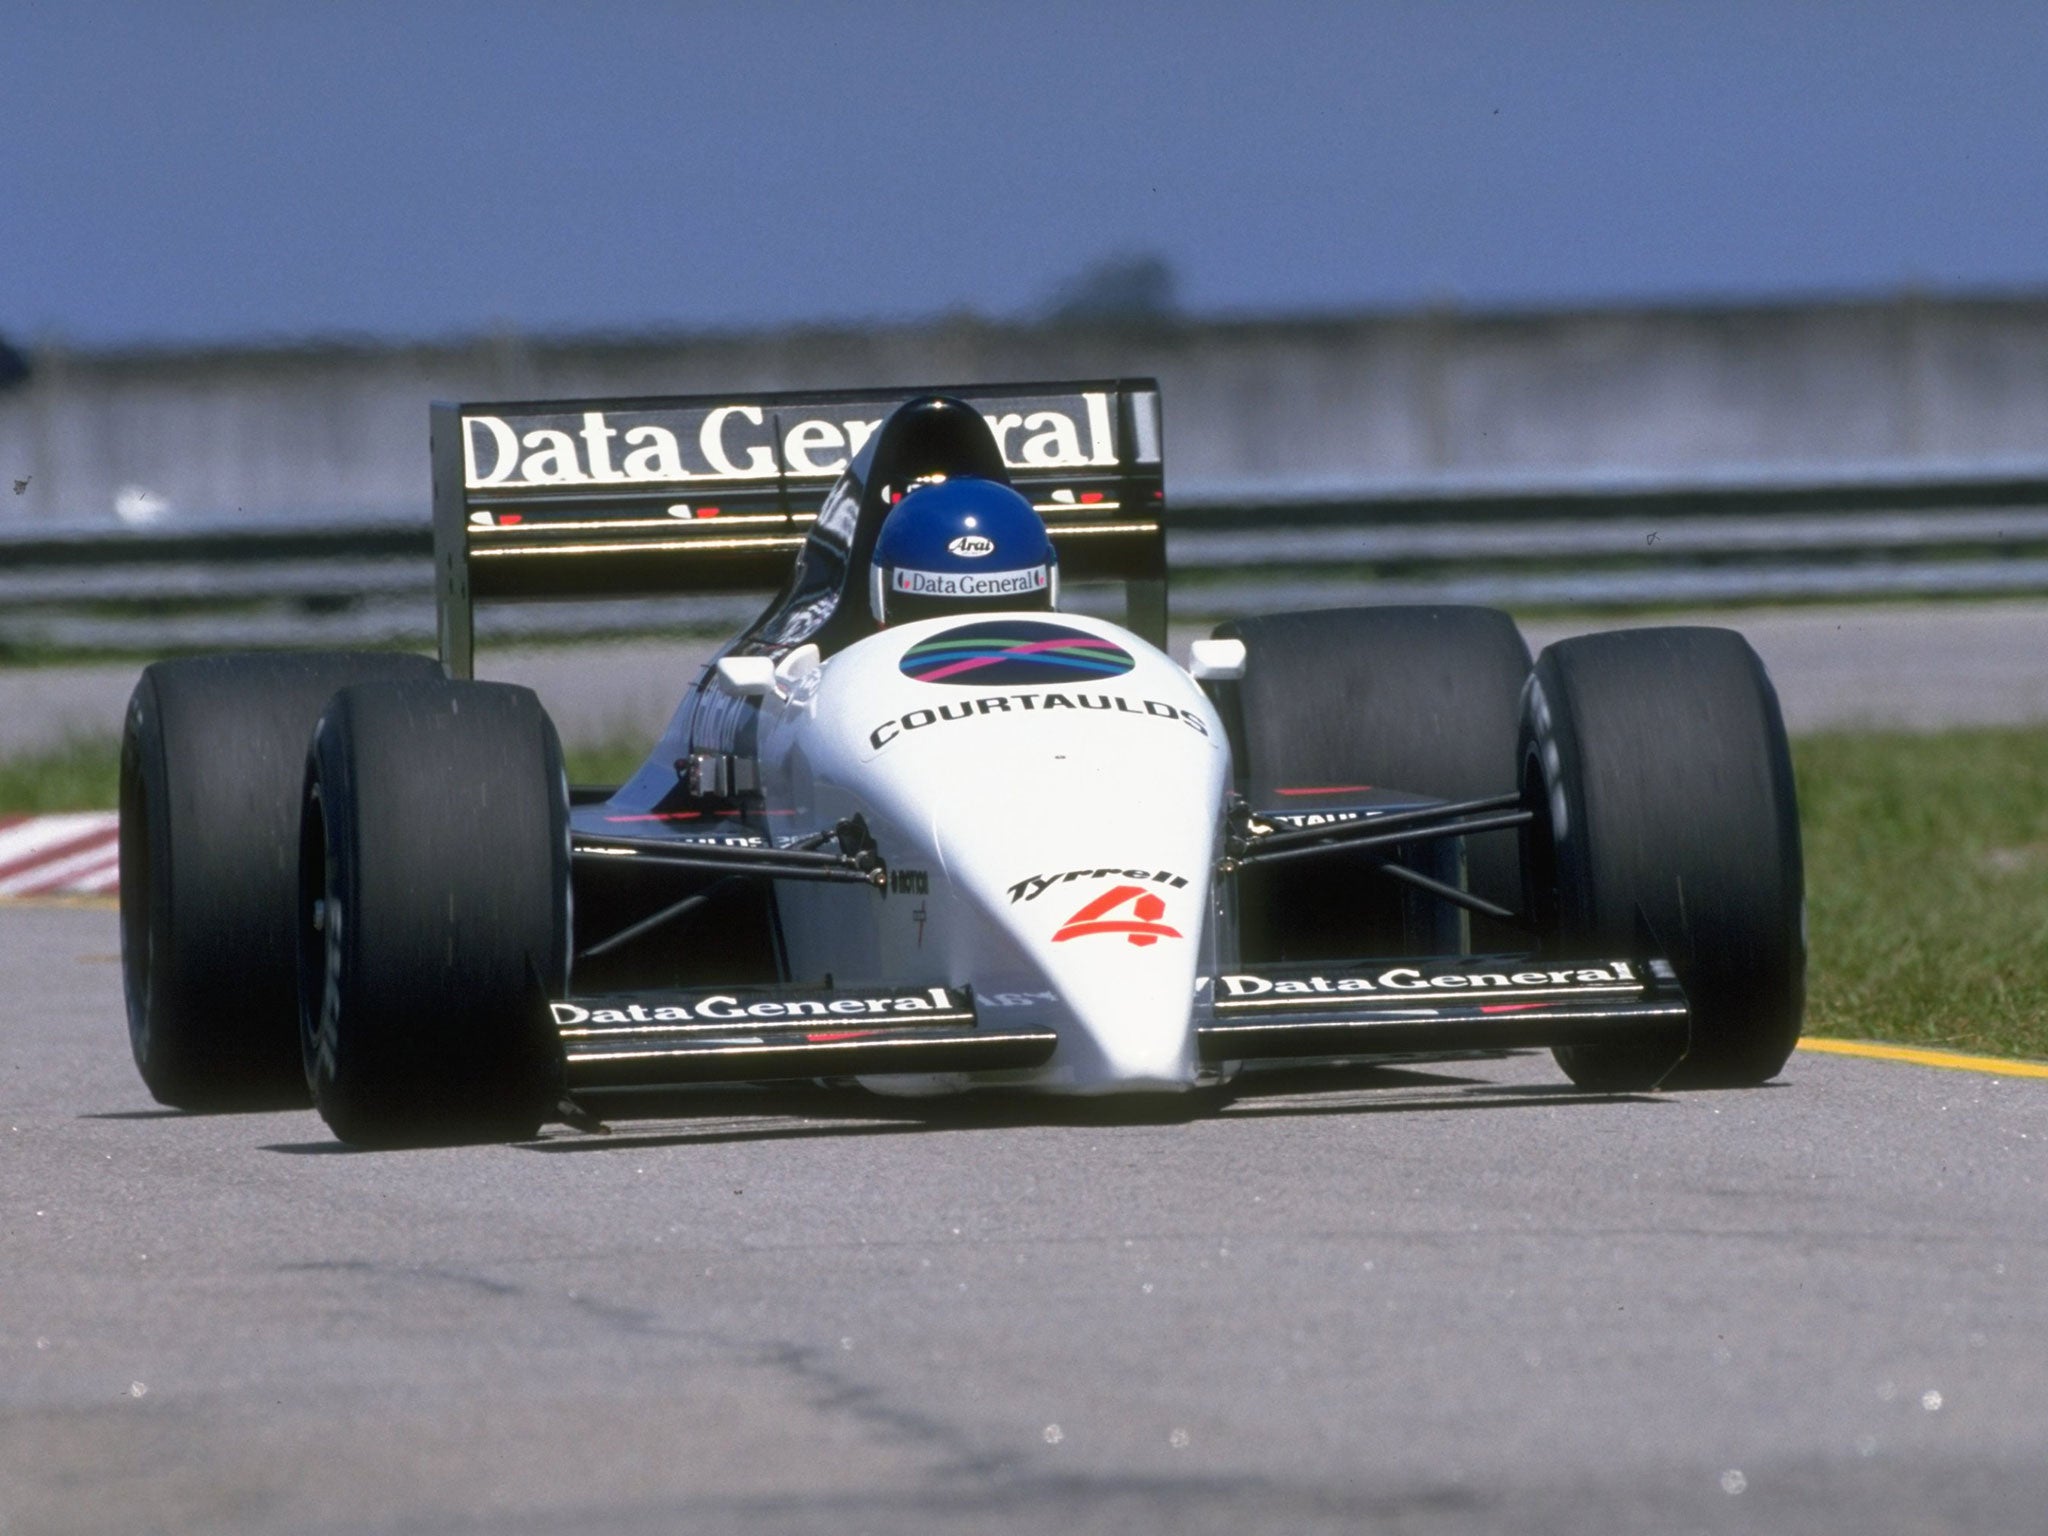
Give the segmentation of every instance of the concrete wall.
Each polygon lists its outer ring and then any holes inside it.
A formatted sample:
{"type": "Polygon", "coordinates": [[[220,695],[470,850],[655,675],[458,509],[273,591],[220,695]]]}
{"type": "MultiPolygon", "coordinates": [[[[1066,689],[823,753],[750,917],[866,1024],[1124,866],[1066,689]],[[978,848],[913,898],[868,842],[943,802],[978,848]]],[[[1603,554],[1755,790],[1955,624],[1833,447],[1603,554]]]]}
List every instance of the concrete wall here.
{"type": "Polygon", "coordinates": [[[151,353],[33,353],[30,381],[0,394],[0,525],[102,518],[162,501],[178,516],[423,514],[427,501],[428,400],[751,390],[1153,372],[1164,384],[1170,487],[1183,491],[1322,489],[1441,476],[1702,471],[2048,459],[2048,297],[1939,301],[1908,296],[1889,301],[1522,314],[1426,314],[1058,328],[952,321],[917,327],[795,330],[747,336],[526,339],[506,336],[445,345],[307,347],[151,353]]]}

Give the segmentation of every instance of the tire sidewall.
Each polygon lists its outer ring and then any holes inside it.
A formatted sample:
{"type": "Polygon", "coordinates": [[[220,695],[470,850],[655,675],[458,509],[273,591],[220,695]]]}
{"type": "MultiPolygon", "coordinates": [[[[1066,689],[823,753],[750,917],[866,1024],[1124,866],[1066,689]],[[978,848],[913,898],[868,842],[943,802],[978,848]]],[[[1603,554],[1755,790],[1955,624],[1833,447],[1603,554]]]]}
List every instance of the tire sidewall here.
{"type": "Polygon", "coordinates": [[[298,1107],[308,1102],[297,1025],[296,946],[292,930],[303,763],[313,721],[336,688],[367,677],[438,677],[434,662],[409,653],[275,652],[193,657],[155,663],[142,670],[124,717],[120,771],[120,920],[126,1020],[133,1059],[154,1098],[176,1107],[198,1111],[298,1107]]]}
{"type": "Polygon", "coordinates": [[[162,803],[166,769],[154,677],[146,670],[131,696],[124,724],[118,797],[121,876],[118,887],[125,1006],[132,1054],[140,1074],[157,1098],[168,1102],[188,1096],[194,1085],[195,1063],[178,1060],[175,1030],[165,1014],[178,993],[170,973],[178,955],[177,904],[173,898],[168,805],[162,803]]]}
{"type": "Polygon", "coordinates": [[[433,686],[381,685],[340,691],[321,718],[308,754],[300,884],[300,1018],[306,1070],[320,1114],[343,1141],[373,1147],[516,1139],[531,1135],[559,1093],[559,1045],[546,1002],[566,986],[569,936],[567,791],[558,738],[531,693],[505,685],[441,682],[433,686]],[[306,909],[316,896],[326,904],[317,932],[306,909]],[[400,841],[392,831],[410,823],[414,836],[400,841]]]}
{"type": "Polygon", "coordinates": [[[1778,1073],[1796,1043],[1803,1013],[1805,956],[1802,858],[1789,751],[1775,694],[1755,653],[1732,631],[1675,629],[1617,632],[1551,647],[1539,659],[1525,693],[1521,742],[1524,793],[1536,817],[1524,842],[1525,904],[1559,954],[1568,958],[1668,958],[1692,1008],[1692,1044],[1684,1059],[1652,1072],[1648,1054],[1615,1047],[1559,1051],[1559,1060],[1576,1080],[1599,1086],[1712,1086],[1757,1084],[1778,1073]],[[1632,689],[1665,711],[1662,728],[1645,727],[1626,696],[1632,689]],[[1689,717],[1671,714],[1674,699],[1687,700],[1689,717]]]}
{"type": "MultiPolygon", "coordinates": [[[[1423,603],[1270,615],[1225,623],[1215,633],[1247,645],[1245,677],[1215,690],[1237,760],[1238,789],[1258,808],[1286,805],[1284,785],[1360,784],[1455,802],[1515,791],[1518,704],[1531,667],[1527,647],[1510,615],[1483,607],[1423,603]]],[[[1519,930],[1390,885],[1371,856],[1336,856],[1291,866],[1247,871],[1240,879],[1243,938],[1248,956],[1262,960],[1354,959],[1366,953],[1404,954],[1505,951],[1524,947],[1519,930]]],[[[1516,835],[1500,831],[1465,838],[1466,888],[1510,908],[1521,896],[1516,835]]],[[[1429,873],[1455,881],[1456,869],[1428,868],[1444,847],[1430,844],[1404,853],[1429,873]]]]}

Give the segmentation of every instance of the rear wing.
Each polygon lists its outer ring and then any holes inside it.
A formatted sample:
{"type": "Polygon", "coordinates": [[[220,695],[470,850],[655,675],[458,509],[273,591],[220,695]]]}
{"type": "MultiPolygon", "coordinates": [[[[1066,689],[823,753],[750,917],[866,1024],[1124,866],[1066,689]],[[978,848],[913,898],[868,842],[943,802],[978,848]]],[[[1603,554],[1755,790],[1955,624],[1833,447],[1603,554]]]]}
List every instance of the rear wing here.
{"type": "Polygon", "coordinates": [[[781,588],[826,499],[891,411],[912,397],[939,392],[968,402],[988,420],[1016,488],[1045,516],[1068,580],[1122,580],[1130,626],[1163,647],[1166,627],[1162,434],[1157,384],[1149,378],[954,387],[432,405],[434,538],[441,661],[452,677],[473,675],[475,605],[482,600],[647,596],[781,588]]]}

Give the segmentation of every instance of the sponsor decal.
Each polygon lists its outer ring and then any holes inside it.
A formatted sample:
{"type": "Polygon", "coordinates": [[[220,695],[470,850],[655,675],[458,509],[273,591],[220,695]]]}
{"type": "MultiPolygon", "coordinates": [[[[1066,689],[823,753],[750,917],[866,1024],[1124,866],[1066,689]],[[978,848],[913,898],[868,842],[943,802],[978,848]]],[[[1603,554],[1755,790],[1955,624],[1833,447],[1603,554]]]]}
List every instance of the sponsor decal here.
{"type": "Polygon", "coordinates": [[[982,558],[993,553],[996,547],[993,541],[985,536],[974,534],[965,534],[952,539],[947,546],[948,552],[960,558],[982,558]]]}
{"type": "Polygon", "coordinates": [[[694,847],[714,846],[725,848],[765,848],[771,846],[767,838],[753,834],[728,833],[723,834],[693,835],[662,839],[659,849],[613,845],[589,841],[578,842],[573,850],[577,856],[621,858],[634,858],[644,856],[657,859],[665,852],[686,853],[694,847]]]}
{"type": "Polygon", "coordinates": [[[1217,977],[1219,1002],[1258,997],[1281,997],[1350,993],[1419,993],[1486,990],[1511,993],[1579,992],[1589,988],[1636,990],[1644,985],[1628,962],[1616,961],[1604,965],[1540,970],[1453,972],[1430,975],[1414,967],[1393,967],[1374,976],[1349,975],[1333,978],[1316,975],[1278,979],[1251,974],[1228,974],[1217,977]]]}
{"type": "Polygon", "coordinates": [[[977,1005],[999,1008],[1033,1007],[1055,1003],[1057,999],[1056,994],[1049,990],[1023,992],[978,992],[976,997],[977,1005]]]}
{"type": "Polygon", "coordinates": [[[1182,938],[1178,930],[1159,921],[1165,914],[1165,903],[1161,897],[1136,885],[1118,885],[1074,912],[1053,936],[1052,942],[1061,943],[1080,938],[1107,935],[1123,935],[1132,946],[1149,947],[1162,938],[1182,938]],[[1130,907],[1128,916],[1114,917],[1109,915],[1126,906],[1130,907]]]}
{"type": "Polygon", "coordinates": [[[1065,709],[1115,713],[1164,722],[1176,722],[1208,738],[1208,730],[1199,713],[1161,701],[1148,699],[1136,700],[1121,695],[1054,692],[1022,692],[989,696],[915,710],[875,726],[868,735],[871,748],[878,750],[909,733],[941,724],[1000,714],[1010,715],[1025,714],[1054,715],[1065,709]]]}
{"type": "Polygon", "coordinates": [[[1048,590],[1051,578],[1050,567],[1042,565],[1009,571],[982,573],[935,572],[897,566],[891,573],[891,589],[908,595],[971,598],[1025,597],[1048,590]]]}
{"type": "MultiPolygon", "coordinates": [[[[805,416],[785,408],[736,401],[711,407],[641,410],[540,411],[510,415],[479,413],[462,418],[465,483],[470,490],[774,480],[779,476],[825,478],[842,473],[882,423],[880,419],[834,417],[821,405],[805,416]]],[[[1002,402],[1018,409],[983,413],[1007,465],[1015,469],[1113,468],[1118,463],[1108,393],[1088,393],[1002,402]]]]}
{"type": "Polygon", "coordinates": [[[1130,672],[1136,663],[1132,655],[1113,641],[1069,626],[1036,620],[992,620],[958,625],[909,647],[899,665],[903,674],[921,682],[983,687],[998,687],[1105,679],[1130,672]]]}
{"type": "Polygon", "coordinates": [[[659,1001],[617,1000],[606,1007],[560,1000],[549,1004],[556,1027],[567,1033],[584,1034],[659,1023],[784,1021],[809,1018],[906,1017],[927,1013],[960,1011],[961,1003],[943,987],[933,986],[911,994],[849,994],[811,998],[753,999],[725,993],[678,995],[659,1001]]]}
{"type": "Polygon", "coordinates": [[[919,869],[893,868],[888,871],[888,892],[894,894],[912,894],[925,895],[929,893],[929,882],[928,871],[919,869]]]}
{"type": "Polygon", "coordinates": [[[1033,901],[1056,883],[1068,883],[1088,879],[1119,879],[1127,881],[1144,881],[1179,889],[1187,887],[1187,878],[1166,871],[1150,872],[1140,869],[1097,868],[1073,870],[1058,874],[1029,876],[1007,889],[1011,904],[1033,901]]]}
{"type": "Polygon", "coordinates": [[[921,902],[919,906],[911,912],[911,916],[916,926],[916,942],[915,947],[921,950],[928,914],[926,905],[921,902]]]}
{"type": "Polygon", "coordinates": [[[1266,813],[1258,819],[1292,830],[1298,830],[1357,821],[1363,819],[1363,813],[1356,811],[1332,811],[1328,812],[1293,813],[1266,813]]]}

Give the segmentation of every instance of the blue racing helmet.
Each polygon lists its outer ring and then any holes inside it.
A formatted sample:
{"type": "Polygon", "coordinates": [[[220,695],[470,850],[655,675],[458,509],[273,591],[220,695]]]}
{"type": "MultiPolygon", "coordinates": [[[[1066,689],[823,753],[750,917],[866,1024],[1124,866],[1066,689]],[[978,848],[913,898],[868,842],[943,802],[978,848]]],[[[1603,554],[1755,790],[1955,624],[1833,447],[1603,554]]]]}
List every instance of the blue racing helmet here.
{"type": "Polygon", "coordinates": [[[889,511],[878,536],[871,564],[871,607],[881,625],[968,612],[1051,610],[1058,605],[1057,555],[1041,517],[1023,497],[1005,484],[974,477],[954,477],[914,488],[889,511]]]}

